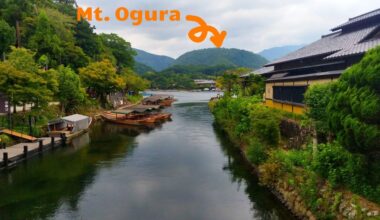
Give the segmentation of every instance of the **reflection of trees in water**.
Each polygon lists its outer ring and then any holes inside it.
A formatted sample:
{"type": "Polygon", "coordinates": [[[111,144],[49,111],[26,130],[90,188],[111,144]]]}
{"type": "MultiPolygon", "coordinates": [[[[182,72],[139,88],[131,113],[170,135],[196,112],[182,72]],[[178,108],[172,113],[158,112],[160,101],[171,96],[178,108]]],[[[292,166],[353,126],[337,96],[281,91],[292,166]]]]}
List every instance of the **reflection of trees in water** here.
{"type": "Polygon", "coordinates": [[[119,133],[118,128],[99,123],[94,125],[91,131],[91,142],[90,146],[84,146],[76,149],[68,147],[65,149],[58,149],[48,155],[44,155],[42,159],[30,160],[27,164],[18,166],[13,170],[6,173],[0,174],[0,219],[38,219],[51,217],[62,204],[65,204],[65,208],[71,211],[76,211],[81,197],[84,191],[93,181],[100,167],[111,166],[119,158],[124,157],[133,150],[135,146],[133,137],[123,132],[119,133]]]}
{"type": "Polygon", "coordinates": [[[227,157],[227,161],[223,168],[227,172],[230,174],[231,181],[237,183],[239,191],[241,187],[245,187],[244,191],[248,196],[251,202],[252,206],[251,210],[253,214],[254,219],[266,219],[270,220],[281,219],[292,219],[294,218],[291,214],[275,197],[268,189],[258,184],[258,179],[256,175],[252,173],[250,168],[243,159],[241,153],[230,141],[227,136],[225,132],[220,129],[217,124],[214,124],[214,130],[219,141],[221,146],[221,149],[226,156],[227,157]]]}

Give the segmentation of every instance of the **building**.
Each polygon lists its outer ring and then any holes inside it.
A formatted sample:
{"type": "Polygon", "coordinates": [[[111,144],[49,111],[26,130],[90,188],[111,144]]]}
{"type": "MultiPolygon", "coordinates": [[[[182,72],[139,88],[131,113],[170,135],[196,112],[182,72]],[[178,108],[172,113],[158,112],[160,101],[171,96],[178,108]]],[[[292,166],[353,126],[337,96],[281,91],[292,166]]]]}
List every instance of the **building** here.
{"type": "Polygon", "coordinates": [[[8,99],[4,94],[0,93],[0,115],[3,115],[9,113],[9,104],[8,99]]]}
{"type": "Polygon", "coordinates": [[[201,89],[207,88],[211,90],[211,89],[215,89],[216,87],[216,82],[213,80],[199,79],[195,79],[194,82],[195,86],[196,84],[198,88],[203,88],[201,89]]]}
{"type": "Polygon", "coordinates": [[[268,64],[257,72],[266,78],[266,85],[264,99],[267,106],[295,113],[303,113],[304,109],[304,105],[303,101],[305,92],[310,85],[329,82],[336,80],[342,73],[346,69],[361,60],[366,51],[380,45],[380,8],[379,9],[351,18],[346,22],[331,29],[331,33],[323,36],[317,41],[268,64]]]}

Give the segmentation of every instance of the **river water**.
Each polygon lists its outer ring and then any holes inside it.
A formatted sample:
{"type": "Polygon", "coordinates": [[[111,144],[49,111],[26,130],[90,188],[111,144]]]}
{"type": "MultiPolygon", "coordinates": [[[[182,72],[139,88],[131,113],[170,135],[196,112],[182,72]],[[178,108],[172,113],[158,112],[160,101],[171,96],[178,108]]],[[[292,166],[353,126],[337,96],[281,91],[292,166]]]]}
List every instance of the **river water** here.
{"type": "Polygon", "coordinates": [[[242,161],[240,154],[231,144],[217,126],[213,122],[213,118],[208,109],[207,101],[217,93],[199,92],[169,92],[180,100],[172,107],[165,110],[173,114],[172,120],[153,130],[147,130],[97,122],[89,133],[76,140],[73,145],[58,149],[28,161],[11,170],[0,172],[0,219],[92,219],[169,220],[237,220],[260,219],[293,219],[293,217],[275,197],[266,189],[258,185],[256,178],[242,161]]]}

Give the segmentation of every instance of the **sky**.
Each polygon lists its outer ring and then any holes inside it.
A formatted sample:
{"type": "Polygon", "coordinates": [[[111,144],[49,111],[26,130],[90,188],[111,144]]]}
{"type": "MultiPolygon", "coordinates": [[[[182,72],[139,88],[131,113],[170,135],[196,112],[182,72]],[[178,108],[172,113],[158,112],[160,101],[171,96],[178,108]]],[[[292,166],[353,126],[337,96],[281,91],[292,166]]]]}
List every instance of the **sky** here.
{"type": "Polygon", "coordinates": [[[77,0],[78,4],[84,8],[90,7],[94,8],[98,7],[103,10],[103,16],[110,16],[111,20],[107,22],[100,22],[92,21],[91,24],[96,26],[96,32],[115,33],[132,43],[132,47],[144,50],[151,53],[170,56],[176,58],[182,54],[191,50],[214,47],[209,38],[201,43],[196,43],[190,40],[187,35],[189,31],[198,25],[185,20],[186,15],[195,15],[201,17],[209,24],[220,30],[227,30],[227,36],[222,47],[229,48],[236,48],[256,52],[269,48],[278,46],[307,44],[319,39],[323,35],[329,33],[330,29],[346,21],[350,18],[377,9],[380,5],[378,0],[77,0]],[[132,20],[122,21],[117,21],[114,14],[117,7],[126,7],[129,11],[136,10],[179,10],[181,14],[181,21],[173,22],[174,21],[154,22],[145,21],[139,26],[132,25],[132,20]]]}

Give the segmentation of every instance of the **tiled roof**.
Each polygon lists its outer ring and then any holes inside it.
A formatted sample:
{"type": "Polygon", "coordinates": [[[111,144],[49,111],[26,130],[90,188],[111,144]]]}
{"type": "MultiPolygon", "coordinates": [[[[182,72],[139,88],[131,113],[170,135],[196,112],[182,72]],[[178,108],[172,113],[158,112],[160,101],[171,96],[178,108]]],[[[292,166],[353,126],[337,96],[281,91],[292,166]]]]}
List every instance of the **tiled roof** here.
{"type": "Polygon", "coordinates": [[[345,70],[335,70],[337,71],[332,71],[322,72],[307,74],[291,76],[286,76],[286,73],[282,78],[281,76],[275,77],[273,77],[274,75],[270,78],[266,80],[267,82],[284,81],[291,80],[289,81],[300,80],[309,79],[313,78],[330,77],[338,76],[345,70]]]}
{"type": "Polygon", "coordinates": [[[347,33],[342,33],[341,31],[333,33],[329,35],[324,36],[319,40],[311,44],[300,49],[285,56],[266,65],[266,66],[270,66],[276,64],[286,62],[303,58],[311,57],[320,55],[324,55],[328,56],[344,49],[350,48],[354,45],[358,44],[363,40],[370,34],[380,26],[378,25],[372,26],[361,29],[360,30],[347,33]]]}
{"type": "Polygon", "coordinates": [[[263,67],[259,69],[253,71],[249,73],[242,75],[240,76],[243,77],[248,77],[250,75],[254,74],[258,74],[260,75],[274,71],[274,67],[273,66],[269,66],[267,67],[263,67]]]}
{"type": "Polygon", "coordinates": [[[353,55],[363,53],[369,50],[378,46],[380,46],[380,39],[376,39],[378,40],[373,40],[364,42],[354,45],[353,46],[342,50],[329,56],[324,58],[325,59],[330,59],[353,55]]]}
{"type": "Polygon", "coordinates": [[[356,23],[363,21],[376,16],[380,16],[380,9],[376,9],[376,10],[360,15],[349,19],[350,20],[332,29],[332,31],[334,31],[338,30],[342,28],[350,25],[356,23]]]}

